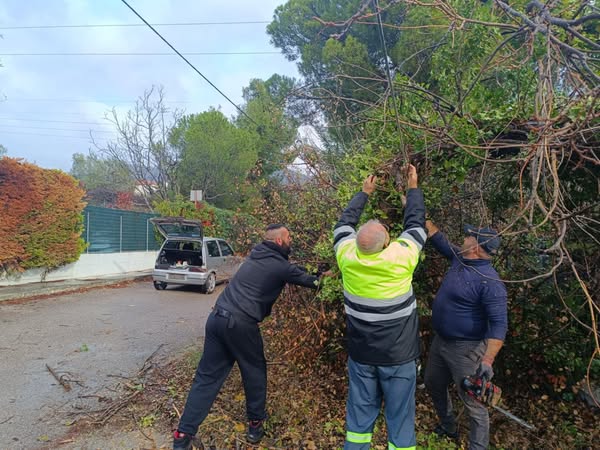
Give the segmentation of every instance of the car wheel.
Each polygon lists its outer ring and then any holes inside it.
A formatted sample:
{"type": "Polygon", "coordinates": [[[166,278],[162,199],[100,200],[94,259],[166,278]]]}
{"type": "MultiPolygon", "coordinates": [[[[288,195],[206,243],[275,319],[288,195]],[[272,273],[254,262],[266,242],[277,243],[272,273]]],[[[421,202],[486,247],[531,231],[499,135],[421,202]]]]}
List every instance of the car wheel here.
{"type": "Polygon", "coordinates": [[[208,277],[206,282],[202,287],[202,292],[206,294],[210,294],[214,292],[216,285],[216,276],[214,272],[211,272],[208,277]]]}
{"type": "Polygon", "coordinates": [[[163,282],[154,281],[153,284],[156,290],[165,290],[167,286],[167,283],[163,282]]]}

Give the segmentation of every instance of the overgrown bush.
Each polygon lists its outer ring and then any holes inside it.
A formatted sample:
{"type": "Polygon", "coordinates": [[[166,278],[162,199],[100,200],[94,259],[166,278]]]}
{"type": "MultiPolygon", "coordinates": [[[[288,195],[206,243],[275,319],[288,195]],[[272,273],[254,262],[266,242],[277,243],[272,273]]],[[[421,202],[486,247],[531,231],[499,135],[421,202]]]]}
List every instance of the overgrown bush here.
{"type": "Polygon", "coordinates": [[[82,201],[84,193],[74,178],[59,170],[47,170],[17,159],[5,157],[0,160],[0,199],[2,199],[2,214],[0,214],[0,240],[2,244],[0,254],[0,272],[21,271],[32,268],[42,268],[48,271],[77,260],[85,248],[85,243],[80,236],[83,228],[82,212],[85,205],[82,201]]]}
{"type": "MultiPolygon", "coordinates": [[[[533,233],[506,234],[500,253],[494,260],[494,265],[507,284],[509,295],[509,333],[504,347],[496,363],[498,382],[512,386],[517,379],[525,391],[548,393],[567,400],[574,399],[576,385],[586,374],[594,348],[588,307],[580,286],[569,267],[565,266],[551,274],[550,270],[558,261],[557,255],[543,251],[552,243],[553,227],[541,226],[533,233]]],[[[380,173],[380,188],[371,198],[362,219],[377,218],[389,225],[393,234],[400,234],[402,221],[401,193],[394,186],[401,156],[388,146],[365,145],[358,151],[349,152],[337,162],[335,172],[329,170],[325,154],[304,155],[315,164],[312,178],[297,184],[289,184],[272,192],[255,213],[266,222],[281,222],[289,226],[293,240],[292,259],[311,268],[336,268],[331,245],[332,227],[346,203],[359,188],[368,173],[380,173]],[[337,176],[335,190],[329,181],[333,175],[337,176]]],[[[452,154],[429,154],[427,158],[417,151],[412,155],[419,168],[420,183],[424,190],[430,216],[454,242],[461,243],[463,223],[492,224],[501,229],[517,211],[519,190],[514,171],[507,164],[487,173],[482,182],[482,163],[457,151],[452,154]]],[[[272,324],[283,348],[292,349],[288,355],[305,370],[320,370],[321,366],[336,367],[340,376],[345,357],[343,334],[344,325],[341,280],[337,277],[326,281],[317,295],[291,287],[278,306],[286,309],[285,320],[272,324]]],[[[430,324],[431,304],[448,266],[444,259],[427,245],[415,277],[414,284],[421,314],[421,329],[425,358],[432,331],[430,324]]],[[[580,261],[589,260],[588,267],[577,264],[590,287],[596,286],[594,261],[599,261],[594,240],[584,241],[577,245],[580,261]]],[[[592,381],[600,376],[600,365],[596,359],[589,367],[592,381]]],[[[567,233],[566,242],[573,244],[577,233],[567,233]]]]}
{"type": "Polygon", "coordinates": [[[255,245],[259,242],[262,237],[262,231],[264,227],[259,219],[239,211],[232,211],[223,209],[215,208],[214,213],[214,232],[216,236],[223,237],[229,241],[233,246],[236,252],[246,253],[255,245]]]}

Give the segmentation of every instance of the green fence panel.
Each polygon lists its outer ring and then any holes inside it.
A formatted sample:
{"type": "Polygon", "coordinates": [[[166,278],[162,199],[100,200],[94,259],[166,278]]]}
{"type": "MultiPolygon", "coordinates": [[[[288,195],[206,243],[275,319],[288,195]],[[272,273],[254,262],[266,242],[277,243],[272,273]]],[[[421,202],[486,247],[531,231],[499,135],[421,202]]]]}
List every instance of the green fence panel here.
{"type": "Polygon", "coordinates": [[[156,241],[153,225],[149,222],[150,218],[160,216],[155,214],[106,208],[94,206],[87,206],[83,211],[84,230],[82,236],[88,245],[86,252],[91,253],[105,253],[158,250],[160,244],[156,241]]]}

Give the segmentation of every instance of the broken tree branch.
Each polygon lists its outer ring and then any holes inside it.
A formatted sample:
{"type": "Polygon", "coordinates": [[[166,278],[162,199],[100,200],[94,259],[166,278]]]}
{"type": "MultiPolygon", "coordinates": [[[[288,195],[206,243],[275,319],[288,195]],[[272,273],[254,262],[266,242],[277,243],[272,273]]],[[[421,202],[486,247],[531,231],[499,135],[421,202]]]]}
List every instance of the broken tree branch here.
{"type": "Polygon", "coordinates": [[[62,377],[59,377],[53,369],[47,364],[46,363],[46,368],[65,390],[67,392],[71,391],[71,386],[62,379],[62,377]]]}

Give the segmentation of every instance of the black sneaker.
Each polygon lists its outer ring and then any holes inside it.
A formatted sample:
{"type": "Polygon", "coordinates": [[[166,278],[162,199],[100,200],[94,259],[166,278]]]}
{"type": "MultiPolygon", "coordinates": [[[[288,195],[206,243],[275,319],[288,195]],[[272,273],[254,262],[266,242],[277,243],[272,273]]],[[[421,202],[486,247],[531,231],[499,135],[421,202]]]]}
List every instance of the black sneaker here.
{"type": "Polygon", "coordinates": [[[175,430],[173,436],[173,450],[192,450],[192,442],[193,436],[175,430]]]}
{"type": "Polygon", "coordinates": [[[264,423],[265,419],[261,420],[252,420],[248,422],[248,428],[247,439],[250,443],[255,444],[259,442],[263,438],[264,434],[264,423]]]}
{"type": "Polygon", "coordinates": [[[438,424],[434,430],[433,429],[434,433],[441,437],[448,437],[452,439],[457,439],[459,435],[455,427],[454,431],[450,431],[445,428],[442,424],[438,424]]]}

